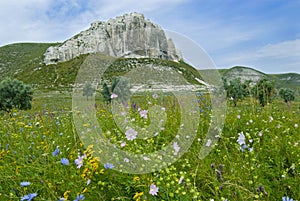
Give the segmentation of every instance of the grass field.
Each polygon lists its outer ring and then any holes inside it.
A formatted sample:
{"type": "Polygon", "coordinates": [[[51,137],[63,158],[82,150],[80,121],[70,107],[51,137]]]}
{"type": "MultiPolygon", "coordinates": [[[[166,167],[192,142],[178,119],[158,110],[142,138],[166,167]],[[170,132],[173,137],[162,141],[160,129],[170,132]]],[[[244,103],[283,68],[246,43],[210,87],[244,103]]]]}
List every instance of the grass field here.
{"type": "MultiPolygon", "coordinates": [[[[300,134],[299,124],[300,116],[300,107],[299,96],[289,109],[281,100],[276,100],[263,108],[247,100],[234,107],[228,104],[225,123],[216,146],[204,141],[211,120],[210,102],[205,95],[198,95],[196,101],[199,106],[200,123],[194,140],[188,151],[181,155],[183,143],[171,144],[174,149],[169,152],[178,160],[163,169],[144,174],[135,174],[123,173],[119,171],[120,165],[130,163],[131,158],[118,159],[121,164],[116,164],[117,159],[112,155],[111,162],[105,161],[95,152],[99,150],[82,142],[76,130],[73,119],[72,106],[72,99],[70,94],[58,93],[45,93],[35,95],[32,111],[14,111],[10,114],[2,113],[0,119],[0,200],[52,200],[125,200],[157,200],[161,201],[224,200],[267,200],[271,201],[280,200],[287,196],[295,200],[300,199],[300,134]],[[199,159],[199,151],[202,146],[214,147],[208,156],[203,159],[199,159]]],[[[133,128],[130,135],[128,127],[121,128],[116,122],[116,115],[111,112],[111,107],[97,99],[96,105],[90,105],[95,110],[99,125],[106,139],[118,149],[138,154],[145,154],[162,149],[175,139],[182,125],[181,120],[180,104],[172,96],[159,94],[155,96],[149,94],[141,98],[136,96],[128,106],[127,120],[141,128],[138,135],[151,123],[151,106],[158,105],[164,112],[165,116],[161,116],[163,124],[157,122],[158,130],[152,137],[143,139],[131,139],[136,137],[133,128]]],[[[141,163],[139,168],[145,168],[150,162],[147,157],[141,163]]],[[[88,127],[89,122],[85,123],[81,127],[88,127]]],[[[164,164],[164,159],[157,157],[164,164]]],[[[184,136],[188,139],[189,135],[184,136]]]]}

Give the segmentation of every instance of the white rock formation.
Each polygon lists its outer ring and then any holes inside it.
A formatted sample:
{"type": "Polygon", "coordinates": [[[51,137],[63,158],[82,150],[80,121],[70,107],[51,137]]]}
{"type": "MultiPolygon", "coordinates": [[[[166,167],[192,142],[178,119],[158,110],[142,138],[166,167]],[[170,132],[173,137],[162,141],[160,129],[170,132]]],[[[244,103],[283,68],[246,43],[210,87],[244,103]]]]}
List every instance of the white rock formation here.
{"type": "Polygon", "coordinates": [[[167,38],[164,31],[157,25],[148,20],[146,20],[142,14],[135,13],[131,13],[111,19],[106,22],[100,21],[93,22],[90,28],[74,36],[58,46],[53,46],[49,47],[44,55],[45,56],[44,61],[45,64],[52,64],[69,60],[83,54],[99,52],[108,55],[116,57],[122,57],[139,58],[143,57],[158,58],[176,61],[182,59],[181,53],[176,49],[172,40],[167,38]]]}

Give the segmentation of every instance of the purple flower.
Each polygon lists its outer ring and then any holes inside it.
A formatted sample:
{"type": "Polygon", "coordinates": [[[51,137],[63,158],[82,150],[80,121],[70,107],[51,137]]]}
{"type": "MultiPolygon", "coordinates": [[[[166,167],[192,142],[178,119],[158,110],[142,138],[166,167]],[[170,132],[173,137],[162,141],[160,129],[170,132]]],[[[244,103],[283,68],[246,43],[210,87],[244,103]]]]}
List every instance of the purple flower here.
{"type": "Polygon", "coordinates": [[[147,119],[149,117],[147,116],[148,110],[142,110],[138,113],[140,113],[141,118],[143,118],[147,119]]]}
{"type": "Polygon", "coordinates": [[[137,135],[137,132],[131,128],[130,128],[125,132],[126,138],[126,139],[130,141],[135,139],[137,135]]]}
{"type": "Polygon", "coordinates": [[[110,163],[105,163],[104,166],[105,169],[113,169],[114,167],[114,165],[110,163]]]}
{"type": "Polygon", "coordinates": [[[61,150],[57,147],[52,153],[52,156],[58,156],[58,155],[60,151],[61,150]]]}
{"type": "Polygon", "coordinates": [[[152,184],[151,183],[150,188],[149,194],[154,195],[152,196],[157,195],[158,191],[159,188],[154,184],[152,184]]]}
{"type": "Polygon", "coordinates": [[[26,201],[24,200],[30,201],[35,197],[37,196],[37,193],[33,193],[31,194],[25,195],[22,197],[21,197],[20,201],[26,201]]]}
{"type": "Polygon", "coordinates": [[[73,201],[78,201],[83,200],[86,198],[81,194],[79,195],[77,195],[76,199],[73,201]]]}
{"type": "Polygon", "coordinates": [[[31,183],[27,181],[23,181],[25,182],[21,182],[20,185],[23,187],[29,186],[31,183]]]}
{"type": "Polygon", "coordinates": [[[62,165],[69,165],[69,160],[66,158],[61,158],[60,162],[61,162],[62,165]]]}
{"type": "Polygon", "coordinates": [[[177,142],[174,142],[173,145],[173,147],[175,151],[174,155],[177,155],[180,150],[180,148],[177,142]]]}
{"type": "Polygon", "coordinates": [[[77,160],[76,158],[75,160],[76,161],[74,161],[77,166],[77,168],[81,168],[79,167],[83,166],[83,159],[86,158],[86,155],[82,155],[84,156],[78,156],[77,160]]]}
{"type": "Polygon", "coordinates": [[[240,134],[239,132],[239,136],[237,142],[242,146],[244,143],[246,146],[245,140],[245,136],[242,131],[240,134]]]}

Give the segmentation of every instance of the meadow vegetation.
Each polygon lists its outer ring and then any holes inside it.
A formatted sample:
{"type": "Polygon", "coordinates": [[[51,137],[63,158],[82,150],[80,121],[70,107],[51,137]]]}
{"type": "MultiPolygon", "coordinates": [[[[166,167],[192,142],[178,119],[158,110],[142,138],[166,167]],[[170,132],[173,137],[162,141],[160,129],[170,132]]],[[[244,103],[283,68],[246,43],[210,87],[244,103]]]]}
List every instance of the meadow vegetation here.
{"type": "MultiPolygon", "coordinates": [[[[234,107],[229,99],[224,127],[216,144],[210,144],[204,141],[211,119],[211,112],[209,96],[198,93],[195,99],[199,107],[200,121],[196,136],[189,150],[174,163],[165,168],[146,174],[133,174],[121,173],[115,168],[118,164],[103,162],[95,153],[94,146],[86,146],[81,141],[75,128],[72,116],[72,99],[69,93],[40,93],[36,92],[33,100],[32,109],[27,111],[13,110],[9,113],[1,112],[0,120],[0,200],[125,200],[132,200],[136,201],[149,200],[172,201],[213,200],[217,201],[232,200],[263,200],[274,201],[289,197],[295,200],[300,198],[300,137],[299,133],[300,107],[299,97],[295,98],[291,105],[287,106],[284,101],[278,98],[261,108],[257,100],[247,97],[234,107]],[[208,157],[199,160],[199,151],[202,146],[214,146],[208,157]]],[[[142,128],[151,123],[151,114],[147,112],[151,106],[158,105],[166,114],[166,121],[152,138],[144,139],[135,139],[139,133],[135,133],[133,129],[124,131],[117,126],[113,118],[110,103],[102,100],[101,96],[96,96],[96,104],[91,106],[96,112],[98,121],[106,138],[119,149],[139,154],[152,152],[162,148],[175,138],[181,125],[180,118],[180,105],[171,94],[152,94],[148,93],[141,96],[133,96],[128,105],[128,120],[142,128]]],[[[180,144],[173,144],[174,150],[174,155],[181,152],[180,144]]],[[[123,163],[130,163],[130,159],[124,159],[123,163]]],[[[147,164],[147,157],[141,167],[147,164]]],[[[88,126],[89,122],[81,126],[88,126]]]]}

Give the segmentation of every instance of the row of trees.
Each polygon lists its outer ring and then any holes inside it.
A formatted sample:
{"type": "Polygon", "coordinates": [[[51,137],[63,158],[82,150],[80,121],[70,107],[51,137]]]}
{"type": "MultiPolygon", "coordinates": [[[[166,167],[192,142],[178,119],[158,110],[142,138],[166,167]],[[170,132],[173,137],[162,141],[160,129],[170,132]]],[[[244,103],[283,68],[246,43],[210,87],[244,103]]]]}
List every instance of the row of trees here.
{"type": "MultiPolygon", "coordinates": [[[[227,95],[228,98],[230,98],[234,105],[235,106],[236,106],[238,102],[245,99],[245,98],[250,96],[256,98],[259,102],[261,106],[265,106],[267,104],[271,102],[272,98],[276,93],[276,91],[274,87],[274,83],[264,78],[260,80],[256,83],[255,84],[250,80],[248,80],[244,82],[242,82],[240,78],[236,78],[229,81],[229,82],[225,79],[223,79],[224,85],[227,95]]],[[[279,92],[280,97],[289,105],[295,98],[295,93],[293,90],[285,88],[281,88],[279,92]]]]}
{"type": "MultiPolygon", "coordinates": [[[[273,83],[266,79],[261,79],[255,84],[251,86],[252,82],[248,80],[243,83],[239,77],[228,82],[226,79],[223,80],[225,89],[227,93],[227,97],[231,99],[235,107],[238,102],[244,99],[249,96],[254,97],[258,100],[261,106],[265,106],[266,104],[271,102],[272,97],[276,92],[273,83]]],[[[13,79],[6,79],[0,82],[0,110],[9,112],[14,108],[24,110],[31,109],[32,105],[31,106],[32,96],[33,92],[31,87],[18,80],[13,79]]],[[[114,77],[110,89],[105,81],[103,84],[101,93],[105,102],[110,102],[113,97],[113,95],[118,97],[118,101],[119,100],[123,102],[127,100],[130,96],[130,89],[129,80],[125,78],[121,77],[114,77]]],[[[295,97],[295,93],[292,89],[283,88],[279,90],[280,97],[290,106],[291,101],[294,101],[295,97]]],[[[83,88],[83,96],[90,97],[95,93],[95,89],[92,84],[87,82],[83,88]]]]}

